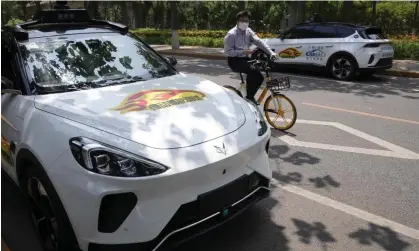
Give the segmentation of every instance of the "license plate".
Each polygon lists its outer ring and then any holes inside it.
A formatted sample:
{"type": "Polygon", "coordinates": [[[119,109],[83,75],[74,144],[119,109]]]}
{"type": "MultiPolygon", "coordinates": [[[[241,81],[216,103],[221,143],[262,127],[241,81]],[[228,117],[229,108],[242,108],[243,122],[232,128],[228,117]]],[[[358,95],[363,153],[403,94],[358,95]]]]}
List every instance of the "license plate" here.
{"type": "Polygon", "coordinates": [[[204,194],[198,196],[199,208],[200,216],[203,217],[219,212],[229,206],[246,196],[248,192],[249,184],[249,176],[244,176],[234,181],[217,189],[204,194]]]}
{"type": "Polygon", "coordinates": [[[386,58],[389,57],[393,57],[393,52],[384,52],[382,55],[382,57],[386,58]]]}

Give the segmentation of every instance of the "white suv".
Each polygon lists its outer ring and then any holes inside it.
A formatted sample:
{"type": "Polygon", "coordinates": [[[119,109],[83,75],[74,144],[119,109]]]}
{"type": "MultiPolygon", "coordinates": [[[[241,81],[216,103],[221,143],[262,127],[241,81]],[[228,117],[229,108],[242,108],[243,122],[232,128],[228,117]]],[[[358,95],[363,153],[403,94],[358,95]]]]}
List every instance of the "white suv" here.
{"type": "Polygon", "coordinates": [[[333,77],[340,80],[349,80],[358,73],[371,74],[378,70],[391,69],[394,51],[391,45],[391,40],[382,38],[380,34],[382,34],[381,29],[376,27],[366,27],[343,23],[328,22],[324,23],[319,23],[311,22],[299,24],[281,34],[278,38],[263,39],[279,57],[274,63],[298,65],[309,65],[326,67],[333,77]]]}

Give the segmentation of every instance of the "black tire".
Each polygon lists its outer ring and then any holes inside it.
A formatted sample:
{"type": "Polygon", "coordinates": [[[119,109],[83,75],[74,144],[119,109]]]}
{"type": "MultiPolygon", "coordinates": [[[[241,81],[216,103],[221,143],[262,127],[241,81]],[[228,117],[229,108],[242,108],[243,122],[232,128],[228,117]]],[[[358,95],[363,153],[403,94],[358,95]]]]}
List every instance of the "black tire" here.
{"type": "Polygon", "coordinates": [[[284,131],[288,130],[292,127],[293,127],[296,122],[297,118],[297,110],[293,102],[286,96],[282,94],[275,94],[274,96],[270,95],[266,100],[264,104],[264,111],[267,122],[274,128],[278,130],[284,131]],[[293,111],[294,111],[294,115],[292,119],[290,124],[284,127],[281,127],[275,124],[271,119],[269,115],[269,103],[275,98],[282,98],[286,100],[291,106],[293,111]]]}
{"type": "Polygon", "coordinates": [[[241,92],[232,86],[228,85],[224,85],[223,87],[229,89],[233,91],[242,98],[243,98],[243,96],[241,92]]]}
{"type": "Polygon", "coordinates": [[[79,251],[80,249],[69,219],[56,191],[55,190],[50,180],[44,170],[40,167],[36,165],[29,166],[20,181],[20,187],[25,197],[28,202],[30,214],[33,220],[32,224],[37,236],[44,251],[79,251]],[[40,210],[37,209],[34,205],[32,198],[38,196],[31,196],[29,191],[34,191],[35,189],[29,189],[29,185],[33,188],[34,183],[40,184],[37,182],[39,181],[49,200],[48,204],[45,195],[42,196],[44,202],[38,204],[50,205],[50,208],[44,207],[44,211],[53,216],[55,220],[46,220],[41,222],[47,222],[44,224],[39,224],[44,231],[39,231],[35,223],[35,215],[39,215],[40,210]],[[45,232],[54,228],[55,231],[51,231],[56,235],[56,245],[50,244],[54,242],[45,242],[45,232]],[[49,230],[47,225],[50,225],[49,230]],[[53,225],[56,227],[51,227],[53,225]]]}
{"type": "Polygon", "coordinates": [[[348,81],[354,78],[357,72],[357,65],[353,58],[347,55],[343,54],[333,55],[332,57],[328,68],[330,75],[334,78],[338,80],[344,81],[348,81]]]}

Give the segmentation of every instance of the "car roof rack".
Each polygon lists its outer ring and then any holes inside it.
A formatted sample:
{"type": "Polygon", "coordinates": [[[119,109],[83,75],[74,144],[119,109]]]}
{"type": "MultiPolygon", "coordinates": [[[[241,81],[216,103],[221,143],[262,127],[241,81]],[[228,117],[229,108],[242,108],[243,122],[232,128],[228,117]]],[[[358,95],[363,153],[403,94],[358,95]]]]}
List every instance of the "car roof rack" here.
{"type": "Polygon", "coordinates": [[[28,29],[35,26],[39,25],[48,24],[81,24],[103,26],[107,26],[119,31],[124,34],[128,33],[128,26],[122,24],[104,20],[100,20],[92,19],[86,9],[70,9],[67,4],[67,1],[56,1],[56,4],[52,10],[41,10],[37,12],[34,16],[34,21],[25,22],[14,27],[10,26],[3,26],[2,29],[9,31],[14,35],[16,39],[20,41],[29,39],[28,29]]]}

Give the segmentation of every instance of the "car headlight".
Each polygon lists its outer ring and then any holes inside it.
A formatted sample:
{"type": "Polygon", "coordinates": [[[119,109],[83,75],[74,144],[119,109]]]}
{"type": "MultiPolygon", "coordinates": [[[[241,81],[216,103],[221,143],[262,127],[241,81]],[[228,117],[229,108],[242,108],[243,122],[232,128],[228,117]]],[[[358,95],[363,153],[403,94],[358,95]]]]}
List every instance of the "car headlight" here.
{"type": "Polygon", "coordinates": [[[258,136],[260,136],[264,135],[267,131],[268,127],[264,116],[260,111],[258,107],[252,102],[251,101],[246,99],[252,112],[255,116],[255,120],[258,126],[258,136]]]}
{"type": "Polygon", "coordinates": [[[163,165],[150,160],[124,151],[108,145],[83,137],[71,138],[69,143],[72,154],[78,163],[84,168],[90,171],[103,175],[123,177],[142,177],[160,174],[168,170],[169,168],[163,165]]]}

